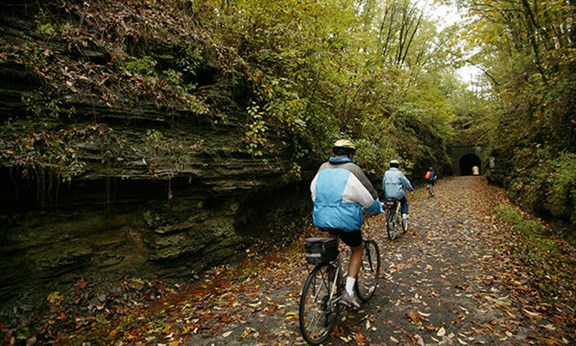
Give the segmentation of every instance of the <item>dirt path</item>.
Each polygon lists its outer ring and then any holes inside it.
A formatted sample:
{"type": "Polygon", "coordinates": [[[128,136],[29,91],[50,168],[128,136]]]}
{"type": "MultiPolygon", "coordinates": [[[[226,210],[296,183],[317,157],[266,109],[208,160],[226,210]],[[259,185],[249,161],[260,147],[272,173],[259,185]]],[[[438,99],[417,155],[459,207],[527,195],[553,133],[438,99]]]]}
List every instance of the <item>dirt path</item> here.
{"type": "MultiPolygon", "coordinates": [[[[411,230],[393,242],[386,239],[382,215],[368,219],[365,230],[380,243],[384,266],[381,284],[375,297],[359,312],[346,311],[328,345],[364,344],[369,345],[433,345],[437,344],[478,345],[572,344],[576,341],[573,326],[562,324],[563,318],[557,318],[528,286],[522,269],[509,259],[505,243],[506,230],[501,230],[493,215],[493,208],[507,201],[502,191],[487,185],[482,177],[460,177],[441,182],[437,186],[435,199],[425,197],[425,190],[411,195],[411,230]]],[[[246,310],[254,309],[252,313],[238,311],[239,321],[222,328],[213,337],[205,338],[199,336],[192,338],[194,345],[216,345],[278,345],[303,344],[299,334],[296,314],[299,292],[306,273],[300,254],[288,253],[288,261],[267,267],[265,280],[258,285],[264,292],[253,291],[253,299],[238,299],[246,310]],[[296,265],[293,270],[286,268],[296,265]]],[[[565,314],[575,313],[566,306],[565,314]]],[[[243,287],[238,291],[251,291],[243,287]]]]}
{"type": "MultiPolygon", "coordinates": [[[[379,287],[374,298],[366,304],[360,312],[344,311],[336,329],[325,345],[552,345],[576,344],[574,311],[576,297],[573,291],[563,293],[563,303],[556,304],[543,301],[529,276],[510,251],[508,244],[509,231],[492,211],[499,205],[508,203],[502,191],[488,185],[482,177],[461,177],[439,182],[436,188],[436,198],[428,198],[423,189],[409,196],[411,209],[409,232],[392,242],[386,238],[382,215],[371,217],[366,222],[365,231],[379,243],[384,264],[379,287]]],[[[193,287],[164,289],[152,304],[124,299],[122,304],[109,304],[89,316],[56,314],[43,328],[38,328],[40,344],[79,344],[83,341],[102,345],[304,345],[298,329],[298,298],[308,270],[304,260],[302,244],[298,243],[275,254],[262,258],[256,253],[250,253],[251,260],[243,264],[217,267],[193,287]],[[68,320],[66,327],[58,326],[68,320]]]]}

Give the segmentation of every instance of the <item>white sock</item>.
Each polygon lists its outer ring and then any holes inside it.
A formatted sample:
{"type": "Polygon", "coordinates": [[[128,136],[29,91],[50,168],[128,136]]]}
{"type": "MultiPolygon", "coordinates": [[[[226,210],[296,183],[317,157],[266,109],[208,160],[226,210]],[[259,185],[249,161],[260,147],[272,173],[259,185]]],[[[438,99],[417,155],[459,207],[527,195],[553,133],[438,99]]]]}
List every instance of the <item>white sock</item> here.
{"type": "Polygon", "coordinates": [[[352,277],[347,277],[346,281],[346,285],[345,287],[347,292],[351,295],[355,294],[353,292],[353,291],[356,280],[356,278],[352,277]]]}

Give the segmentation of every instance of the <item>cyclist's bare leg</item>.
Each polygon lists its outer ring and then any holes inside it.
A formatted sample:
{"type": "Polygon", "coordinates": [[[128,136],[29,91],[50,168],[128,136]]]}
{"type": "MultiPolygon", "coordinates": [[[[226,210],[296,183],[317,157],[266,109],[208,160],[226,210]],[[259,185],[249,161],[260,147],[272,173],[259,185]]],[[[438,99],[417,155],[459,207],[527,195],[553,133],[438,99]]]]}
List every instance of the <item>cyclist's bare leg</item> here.
{"type": "Polygon", "coordinates": [[[361,244],[355,247],[351,247],[351,254],[349,263],[348,268],[348,277],[351,277],[356,278],[359,272],[360,267],[362,262],[363,250],[363,243],[361,243],[361,244]]]}

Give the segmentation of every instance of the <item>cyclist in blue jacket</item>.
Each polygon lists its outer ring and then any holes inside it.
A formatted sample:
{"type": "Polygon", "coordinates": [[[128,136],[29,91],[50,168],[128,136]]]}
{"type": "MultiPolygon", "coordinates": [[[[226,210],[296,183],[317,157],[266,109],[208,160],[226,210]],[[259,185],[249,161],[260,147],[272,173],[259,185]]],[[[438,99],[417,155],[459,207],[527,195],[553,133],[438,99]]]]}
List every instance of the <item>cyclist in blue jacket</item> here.
{"type": "Polygon", "coordinates": [[[394,198],[400,201],[401,205],[402,218],[408,218],[409,207],[408,202],[404,190],[412,191],[414,190],[410,182],[402,172],[398,169],[399,165],[399,161],[395,160],[391,160],[389,170],[385,172],[382,182],[382,187],[384,191],[386,198],[394,198]]]}
{"type": "Polygon", "coordinates": [[[363,211],[380,214],[383,210],[376,191],[360,167],[355,164],[352,158],[356,149],[353,143],[349,140],[338,140],[333,146],[333,155],[319,169],[310,186],[312,198],[314,204],[313,213],[314,225],[337,236],[347,245],[351,248],[351,252],[346,281],[346,288],[339,303],[355,309],[361,308],[355,296],[354,287],[361,263],[363,252],[363,240],[361,232],[361,227],[363,223],[363,211]]]}

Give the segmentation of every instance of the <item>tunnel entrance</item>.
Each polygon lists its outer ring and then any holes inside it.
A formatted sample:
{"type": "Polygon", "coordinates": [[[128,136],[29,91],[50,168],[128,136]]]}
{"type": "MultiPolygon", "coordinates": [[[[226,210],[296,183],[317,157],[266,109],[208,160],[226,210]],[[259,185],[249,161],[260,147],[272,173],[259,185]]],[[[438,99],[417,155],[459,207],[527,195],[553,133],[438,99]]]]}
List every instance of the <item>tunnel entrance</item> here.
{"type": "Polygon", "coordinates": [[[461,157],[459,162],[460,170],[460,175],[472,175],[473,173],[473,168],[474,166],[478,167],[478,174],[482,174],[482,166],[481,159],[477,156],[473,154],[468,154],[461,157]]]}

